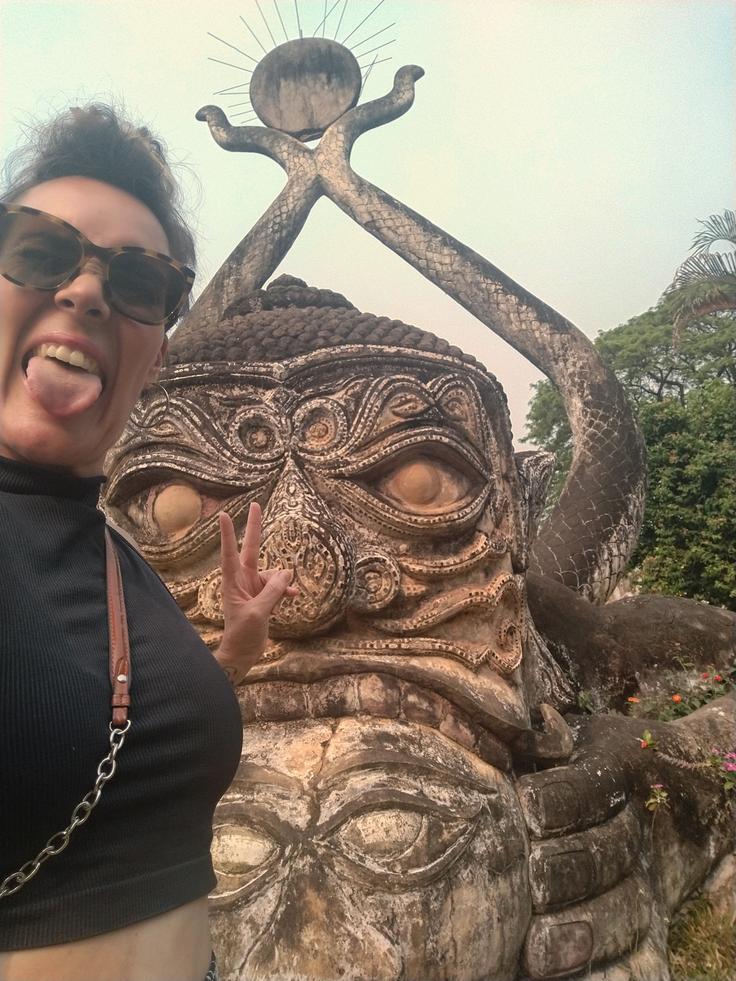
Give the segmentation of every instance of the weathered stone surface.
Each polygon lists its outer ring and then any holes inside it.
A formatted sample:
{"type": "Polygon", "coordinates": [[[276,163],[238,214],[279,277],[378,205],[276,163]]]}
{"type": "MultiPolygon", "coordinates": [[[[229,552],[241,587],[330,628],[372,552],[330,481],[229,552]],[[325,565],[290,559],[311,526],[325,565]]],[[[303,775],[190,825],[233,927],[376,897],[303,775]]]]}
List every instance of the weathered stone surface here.
{"type": "Polygon", "coordinates": [[[532,843],[530,851],[530,885],[535,908],[541,912],[599,895],[611,888],[631,871],[639,855],[641,843],[641,828],[633,808],[630,804],[605,825],[561,838],[532,843]]]}
{"type": "MultiPolygon", "coordinates": [[[[289,981],[480,981],[564,977],[595,964],[591,978],[666,978],[666,920],[734,844],[734,821],[717,776],[703,761],[713,747],[734,744],[733,701],[724,700],[674,724],[650,724],[656,748],[640,749],[641,721],[614,716],[561,719],[581,684],[612,690],[670,656],[691,623],[713,664],[728,651],[730,618],[647,599],[595,610],[562,582],[594,601],[608,596],[634,544],[643,502],[643,447],[620,387],[583,334],[485,260],[351,171],[348,158],[357,135],[408,110],[421,69],[405,66],[388,96],[344,113],[313,151],[274,128],[232,127],[216,106],[199,111],[221,147],[267,154],[287,170],[288,185],[219,271],[173,339],[165,405],[157,394],[145,398],[111,457],[106,507],[166,579],[179,604],[213,649],[223,632],[216,512],[226,509],[240,532],[252,500],[265,508],[264,563],[294,568],[300,596],[280,604],[267,653],[238,690],[245,728],[244,752],[236,779],[217,809],[213,853],[219,884],[211,899],[213,932],[224,978],[289,981]],[[358,312],[345,298],[286,276],[262,290],[322,193],[547,372],[563,392],[576,442],[569,484],[533,546],[550,461],[514,451],[504,395],[495,378],[448,342],[402,323],[358,312]],[[669,806],[655,817],[644,806],[654,782],[667,785],[669,806]],[[683,615],[675,637],[664,632],[659,618],[683,615]],[[529,563],[547,579],[527,577],[529,563]]],[[[298,99],[277,90],[289,73],[277,56],[278,80],[259,101],[273,127],[300,100],[299,135],[326,119],[312,69],[300,75],[298,99]]]]}
{"type": "Polygon", "coordinates": [[[348,977],[370,981],[377,978],[485,978],[504,981],[516,971],[516,955],[530,920],[523,821],[509,780],[443,736],[423,727],[382,720],[339,719],[331,723],[307,722],[250,728],[238,777],[217,811],[214,852],[219,882],[213,901],[212,927],[224,977],[283,979],[348,977]]]}
{"type": "Polygon", "coordinates": [[[260,61],[253,72],[249,89],[251,104],[264,124],[303,140],[314,140],[358,101],[362,83],[362,75],[355,56],[344,46],[327,38],[311,37],[287,42],[273,49],[260,61]]]}
{"type": "Polygon", "coordinates": [[[634,719],[562,720],[553,708],[535,706],[540,694],[567,690],[526,608],[522,565],[531,514],[511,505],[527,491],[516,470],[505,409],[492,379],[467,361],[391,348],[347,346],[311,352],[279,364],[183,364],[168,371],[169,413],[159,429],[140,431],[134,423],[113,455],[107,505],[164,574],[179,602],[213,647],[221,634],[215,517],[223,505],[241,529],[250,499],[265,505],[268,554],[295,568],[303,596],[298,615],[283,609],[265,658],[240,687],[246,745],[239,775],[217,812],[214,852],[219,884],[213,899],[213,931],[227,978],[330,980],[334,977],[472,979],[563,976],[590,962],[608,964],[609,972],[656,971],[664,962],[664,922],[728,848],[734,832],[717,783],[667,760],[697,761],[730,738],[731,709],[716,706],[677,724],[651,726],[666,756],[641,754],[638,738],[644,725],[634,719]],[[643,804],[654,781],[671,787],[672,806],[652,834],[643,804]],[[155,504],[163,489],[188,488],[168,495],[164,527],[155,504]],[[565,761],[569,762],[515,778],[514,769],[565,761]]]}
{"type": "Polygon", "coordinates": [[[653,688],[664,671],[676,669],[682,660],[696,668],[726,671],[736,658],[736,613],[691,600],[655,595],[629,597],[600,607],[592,605],[561,584],[530,573],[527,578],[528,603],[534,622],[562,663],[568,662],[581,688],[597,694],[601,704],[620,709],[625,706],[626,698],[642,689],[653,688]]]}
{"type": "Polygon", "coordinates": [[[533,922],[524,946],[524,963],[526,969],[532,979],[566,977],[593,963],[615,959],[637,945],[638,939],[646,935],[650,922],[652,899],[649,887],[642,878],[632,875],[602,896],[591,900],[583,906],[571,906],[563,911],[538,917],[533,922]]]}

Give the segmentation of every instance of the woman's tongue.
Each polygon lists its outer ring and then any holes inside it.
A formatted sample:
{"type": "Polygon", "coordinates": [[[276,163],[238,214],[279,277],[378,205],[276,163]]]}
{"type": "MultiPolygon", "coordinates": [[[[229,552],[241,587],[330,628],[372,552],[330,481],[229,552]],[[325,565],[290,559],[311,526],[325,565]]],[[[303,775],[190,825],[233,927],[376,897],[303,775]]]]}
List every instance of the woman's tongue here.
{"type": "Polygon", "coordinates": [[[95,374],[69,367],[57,360],[37,355],[30,359],[26,373],[27,387],[33,399],[40,404],[47,413],[58,418],[66,418],[84,412],[96,402],[102,390],[102,380],[95,374]]]}

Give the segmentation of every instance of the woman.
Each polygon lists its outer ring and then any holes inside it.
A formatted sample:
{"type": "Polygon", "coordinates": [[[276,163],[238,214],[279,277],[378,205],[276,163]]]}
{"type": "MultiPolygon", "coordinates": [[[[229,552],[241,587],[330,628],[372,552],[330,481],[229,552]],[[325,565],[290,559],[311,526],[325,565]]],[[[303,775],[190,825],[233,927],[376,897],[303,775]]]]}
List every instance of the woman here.
{"type": "Polygon", "coordinates": [[[186,306],[193,258],[193,240],[177,210],[177,191],[159,144],[103,107],[69,111],[45,129],[0,204],[0,637],[0,981],[196,981],[217,976],[210,950],[206,895],[215,883],[209,851],[213,809],[233,777],[240,752],[241,720],[230,682],[238,681],[265,648],[268,616],[281,598],[294,593],[287,570],[257,573],[260,509],[252,506],[240,555],[231,519],[221,514],[225,633],[214,659],[155,575],[126,541],[112,532],[121,571],[131,652],[130,721],[114,772],[85,823],[72,830],[66,849],[46,856],[30,879],[13,874],[39,854],[52,836],[68,827],[73,809],[96,782],[98,765],[111,748],[104,516],[96,507],[105,454],[118,437],[142,389],[155,382],[166,353],[166,330],[186,306]]]}

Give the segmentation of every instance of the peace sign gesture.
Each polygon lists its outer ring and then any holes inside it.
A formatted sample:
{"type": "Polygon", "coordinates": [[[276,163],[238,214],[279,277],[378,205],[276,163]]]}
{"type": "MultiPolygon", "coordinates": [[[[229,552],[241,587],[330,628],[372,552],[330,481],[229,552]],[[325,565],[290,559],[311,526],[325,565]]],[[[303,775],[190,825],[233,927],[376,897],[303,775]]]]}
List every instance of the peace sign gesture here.
{"type": "Polygon", "coordinates": [[[259,505],[253,501],[250,506],[242,546],[239,552],[233,522],[228,514],[221,512],[219,518],[221,541],[222,600],[224,618],[224,631],[221,643],[214,655],[233,684],[237,684],[262,655],[268,639],[268,620],[277,603],[286,596],[295,596],[299,590],[289,585],[293,575],[292,570],[270,569],[259,571],[258,562],[261,539],[262,512],[259,505]]]}

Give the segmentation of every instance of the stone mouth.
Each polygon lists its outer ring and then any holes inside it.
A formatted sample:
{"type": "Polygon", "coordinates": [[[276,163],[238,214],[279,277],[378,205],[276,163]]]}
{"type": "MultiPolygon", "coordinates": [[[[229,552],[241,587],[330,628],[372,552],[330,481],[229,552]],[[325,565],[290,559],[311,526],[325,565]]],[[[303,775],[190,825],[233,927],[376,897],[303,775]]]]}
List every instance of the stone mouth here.
{"type": "MultiPolygon", "coordinates": [[[[518,670],[504,677],[486,654],[488,648],[481,644],[459,643],[433,638],[413,637],[369,640],[354,638],[300,640],[272,645],[261,662],[251,669],[241,686],[241,690],[268,684],[276,697],[276,685],[291,691],[329,682],[348,690],[350,680],[370,675],[394,680],[399,687],[407,688],[412,697],[441,703],[444,711],[454,712],[507,744],[530,727],[529,710],[518,670]]],[[[333,714],[350,714],[364,710],[357,700],[341,696],[342,708],[333,714]]],[[[310,716],[307,697],[302,717],[310,716]]],[[[293,718],[300,717],[300,709],[295,706],[293,718]]]]}

